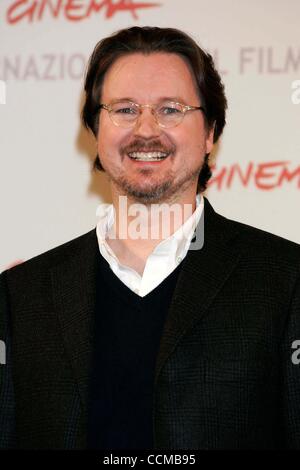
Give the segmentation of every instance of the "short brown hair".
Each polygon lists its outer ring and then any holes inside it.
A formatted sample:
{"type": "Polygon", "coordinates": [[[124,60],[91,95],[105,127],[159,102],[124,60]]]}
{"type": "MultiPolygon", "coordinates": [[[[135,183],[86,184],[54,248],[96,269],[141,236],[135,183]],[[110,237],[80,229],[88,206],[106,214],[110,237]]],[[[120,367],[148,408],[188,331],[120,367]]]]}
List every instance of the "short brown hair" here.
{"type": "MultiPolygon", "coordinates": [[[[226,122],[225,117],[227,106],[227,102],[221,77],[216,69],[211,55],[200,48],[194,40],[184,32],[174,28],[144,27],[136,26],[121,30],[98,42],[89,60],[85,81],[85,87],[86,97],[82,112],[82,120],[85,127],[90,129],[97,137],[99,121],[99,106],[101,99],[102,86],[106,72],[116,60],[125,55],[136,53],[150,54],[157,52],[174,53],[181,56],[189,65],[196,81],[197,89],[202,105],[205,109],[206,124],[209,129],[214,125],[214,142],[218,141],[226,122]]],[[[201,172],[199,173],[198,188],[200,192],[206,189],[207,183],[212,174],[208,162],[209,154],[206,154],[201,172]]],[[[97,169],[103,170],[98,154],[93,166],[97,169]]]]}

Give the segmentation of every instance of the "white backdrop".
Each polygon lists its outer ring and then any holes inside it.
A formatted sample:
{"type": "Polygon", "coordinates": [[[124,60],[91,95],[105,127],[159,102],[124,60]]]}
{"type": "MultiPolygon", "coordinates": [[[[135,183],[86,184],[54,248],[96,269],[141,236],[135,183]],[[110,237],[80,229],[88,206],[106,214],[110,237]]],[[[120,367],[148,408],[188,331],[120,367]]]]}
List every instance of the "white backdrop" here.
{"type": "Polygon", "coordinates": [[[96,209],[100,201],[109,201],[108,185],[104,175],[92,173],[91,166],[95,151],[94,140],[81,128],[79,115],[82,104],[83,78],[86,62],[96,43],[103,37],[118,29],[136,24],[178,27],[191,34],[200,44],[214,55],[225,84],[229,105],[226,129],[216,153],[216,164],[212,181],[206,194],[217,211],[226,216],[263,229],[300,243],[300,22],[300,0],[209,0],[114,0],[0,0],[0,136],[0,162],[1,246],[0,271],[17,259],[25,260],[75,237],[93,228],[96,222],[96,209]]]}

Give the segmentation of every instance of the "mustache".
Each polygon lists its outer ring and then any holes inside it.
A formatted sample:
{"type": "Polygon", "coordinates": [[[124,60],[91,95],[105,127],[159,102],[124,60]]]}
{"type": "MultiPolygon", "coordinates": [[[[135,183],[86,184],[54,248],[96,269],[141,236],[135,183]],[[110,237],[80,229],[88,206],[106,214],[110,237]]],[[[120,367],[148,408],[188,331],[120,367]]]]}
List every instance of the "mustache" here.
{"type": "Polygon", "coordinates": [[[137,139],[130,144],[121,148],[120,151],[121,155],[123,156],[129,153],[134,152],[161,152],[170,154],[175,152],[175,146],[173,145],[165,146],[161,141],[156,139],[157,140],[146,141],[141,139],[137,139]]]}

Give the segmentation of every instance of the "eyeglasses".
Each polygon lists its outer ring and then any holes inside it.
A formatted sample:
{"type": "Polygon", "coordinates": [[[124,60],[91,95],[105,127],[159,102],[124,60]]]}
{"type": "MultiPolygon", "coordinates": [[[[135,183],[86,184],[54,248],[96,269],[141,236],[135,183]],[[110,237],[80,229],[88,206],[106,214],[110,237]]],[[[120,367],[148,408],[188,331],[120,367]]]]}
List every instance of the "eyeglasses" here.
{"type": "Polygon", "coordinates": [[[153,114],[158,125],[164,128],[170,128],[179,125],[188,111],[200,110],[205,113],[205,109],[201,106],[194,106],[184,105],[178,102],[164,101],[156,105],[152,105],[146,104],[142,105],[128,101],[121,101],[108,104],[100,104],[98,108],[107,110],[109,114],[111,121],[117,126],[125,128],[129,128],[134,127],[142,112],[142,108],[150,108],[152,113],[153,114]]]}

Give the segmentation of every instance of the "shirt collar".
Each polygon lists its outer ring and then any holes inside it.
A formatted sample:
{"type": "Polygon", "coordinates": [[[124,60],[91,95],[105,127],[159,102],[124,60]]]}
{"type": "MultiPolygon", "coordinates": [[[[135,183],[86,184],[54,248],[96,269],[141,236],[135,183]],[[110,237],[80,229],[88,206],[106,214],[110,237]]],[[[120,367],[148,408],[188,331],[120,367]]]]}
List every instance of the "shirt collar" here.
{"type": "MultiPolygon", "coordinates": [[[[200,219],[204,206],[203,196],[200,193],[196,195],[196,208],[192,215],[187,219],[183,225],[167,238],[161,241],[155,248],[152,253],[156,255],[167,255],[171,254],[176,256],[178,258],[186,251],[193,237],[197,225],[200,219]]],[[[108,246],[105,239],[109,231],[112,227],[115,219],[115,212],[113,204],[109,204],[101,203],[97,208],[96,214],[98,218],[96,230],[99,244],[104,244],[108,246]]]]}

